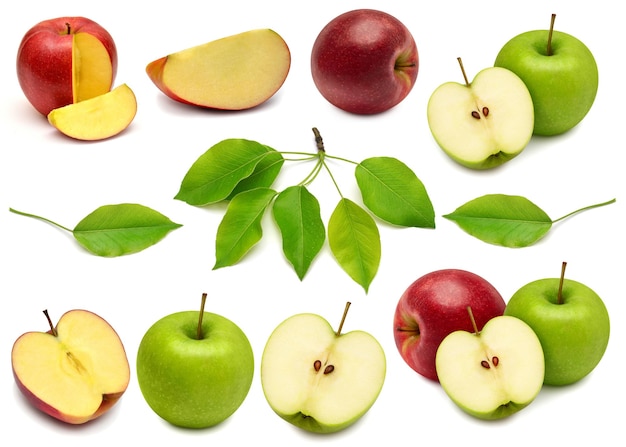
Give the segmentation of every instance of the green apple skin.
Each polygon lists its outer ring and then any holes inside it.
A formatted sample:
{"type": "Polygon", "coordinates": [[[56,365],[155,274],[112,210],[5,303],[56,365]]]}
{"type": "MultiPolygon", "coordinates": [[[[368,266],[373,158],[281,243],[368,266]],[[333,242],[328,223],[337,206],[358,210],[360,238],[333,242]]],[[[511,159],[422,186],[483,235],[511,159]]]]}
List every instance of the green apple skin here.
{"type": "Polygon", "coordinates": [[[598,68],[594,56],[585,44],[573,36],[563,32],[553,31],[552,44],[552,55],[547,55],[548,30],[534,30],[517,35],[505,44],[496,57],[494,65],[511,70],[521,78],[528,88],[533,100],[535,115],[534,134],[545,136],[561,134],[573,128],[586,116],[595,100],[599,82],[598,68]]]}
{"type": "Polygon", "coordinates": [[[591,289],[585,285],[573,280],[565,279],[563,283],[562,304],[558,304],[557,299],[560,278],[547,278],[534,281],[525,285],[515,292],[507,304],[504,314],[514,316],[523,320],[535,331],[543,347],[545,359],[545,384],[559,386],[571,384],[585,377],[597,366],[604,354],[608,345],[610,332],[610,321],[607,309],[601,298],[591,289]]]}
{"type": "Polygon", "coordinates": [[[250,342],[242,330],[230,320],[222,316],[208,312],[204,312],[202,326],[204,337],[200,340],[196,339],[199,311],[183,311],[166,316],[152,325],[141,340],[136,359],[137,377],[141,391],[147,403],[157,415],[174,425],[187,428],[204,428],[216,425],[231,416],[245,400],[251,386],[254,370],[254,357],[250,342]]]}

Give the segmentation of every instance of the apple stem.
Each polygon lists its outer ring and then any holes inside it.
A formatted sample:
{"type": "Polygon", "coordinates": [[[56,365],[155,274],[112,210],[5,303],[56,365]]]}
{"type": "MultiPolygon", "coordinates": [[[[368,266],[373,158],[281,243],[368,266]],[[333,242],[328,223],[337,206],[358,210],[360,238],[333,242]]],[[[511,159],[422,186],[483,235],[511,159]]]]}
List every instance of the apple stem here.
{"type": "Polygon", "coordinates": [[[204,337],[204,335],[202,329],[202,324],[207,295],[207,293],[203,293],[202,296],[201,301],[201,305],[199,315],[197,331],[197,339],[201,341],[204,337]]]}
{"type": "Polygon", "coordinates": [[[68,35],[71,34],[71,26],[69,22],[67,22],[65,23],[66,27],[66,30],[68,35]]]}
{"type": "Polygon", "coordinates": [[[340,336],[345,320],[347,316],[348,310],[351,304],[352,303],[348,301],[346,304],[342,318],[338,329],[336,332],[336,336],[340,336]]]}
{"type": "Polygon", "coordinates": [[[472,324],[473,329],[475,334],[478,335],[479,331],[477,325],[472,311],[471,306],[467,306],[467,310],[472,324]]]}
{"type": "Polygon", "coordinates": [[[457,57],[457,60],[459,64],[460,68],[462,72],[463,77],[465,81],[465,84],[469,87],[470,85],[463,65],[461,57],[457,57]]]}
{"type": "Polygon", "coordinates": [[[550,25],[549,32],[547,47],[547,53],[548,57],[553,55],[552,46],[552,39],[556,14],[553,13],[551,16],[551,21],[550,25]]]}
{"type": "Polygon", "coordinates": [[[316,127],[313,127],[312,130],[314,134],[318,152],[325,152],[324,143],[323,145],[323,140],[319,131],[316,127]]]}
{"type": "Polygon", "coordinates": [[[567,263],[563,262],[562,264],[561,273],[558,291],[557,298],[557,304],[563,304],[562,291],[564,282],[565,272],[566,267],[567,263]]]}
{"type": "Polygon", "coordinates": [[[43,310],[43,312],[46,317],[50,327],[52,335],[56,337],[57,336],[57,332],[49,316],[47,309],[45,310],[43,310]]]}

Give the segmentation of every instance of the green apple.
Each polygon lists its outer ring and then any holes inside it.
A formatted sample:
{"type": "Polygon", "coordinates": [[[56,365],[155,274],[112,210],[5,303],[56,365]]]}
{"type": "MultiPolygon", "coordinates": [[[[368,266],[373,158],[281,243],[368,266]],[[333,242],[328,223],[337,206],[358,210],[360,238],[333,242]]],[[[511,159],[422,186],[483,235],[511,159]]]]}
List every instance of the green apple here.
{"type": "Polygon", "coordinates": [[[542,343],[545,355],[545,385],[566,385],[576,382],[586,376],[597,366],[604,354],[608,345],[610,332],[610,320],[606,306],[597,293],[587,286],[579,282],[564,278],[565,263],[560,278],[547,278],[533,281],[523,286],[512,295],[505,309],[505,315],[515,316],[523,320],[533,328],[542,343]]]}
{"type": "Polygon", "coordinates": [[[322,433],[337,432],[353,424],[369,410],[376,400],[382,388],[386,373],[386,359],[383,349],[377,340],[369,333],[357,330],[341,334],[345,313],[340,328],[335,332],[327,321],[317,314],[305,313],[295,315],[281,322],[271,334],[264,349],[261,364],[261,380],[264,394],[270,407],[283,419],[300,428],[311,432],[322,433]]]}
{"type": "Polygon", "coordinates": [[[454,331],[444,339],[437,350],[436,361],[437,373],[443,389],[453,402],[467,413],[478,418],[491,420],[504,418],[519,411],[529,405],[541,390],[544,378],[544,355],[539,339],[529,325],[517,318],[509,316],[497,316],[488,321],[480,332],[454,331]]]}
{"type": "Polygon", "coordinates": [[[225,420],[237,410],[245,399],[251,386],[254,370],[253,352],[248,339],[242,330],[230,320],[217,314],[202,311],[182,311],[165,316],[152,325],[145,334],[139,346],[136,360],[138,385],[147,403],[156,414],[173,425],[189,428],[203,428],[213,426],[225,420]]]}
{"type": "Polygon", "coordinates": [[[549,30],[536,30],[525,32],[514,37],[505,44],[497,55],[494,66],[506,68],[516,73],[526,84],[533,99],[535,115],[534,134],[549,136],[563,133],[574,127],[584,118],[591,108],[597,93],[599,78],[597,65],[594,56],[586,45],[574,36],[553,30],[554,14],[549,30]]]}
{"type": "Polygon", "coordinates": [[[524,82],[510,70],[496,67],[490,67],[482,70],[469,83],[460,58],[458,58],[466,83],[446,82],[435,89],[427,104],[427,116],[429,127],[434,138],[443,151],[456,162],[473,169],[487,169],[496,167],[518,155],[528,144],[533,134],[534,116],[532,99],[524,82]]]}

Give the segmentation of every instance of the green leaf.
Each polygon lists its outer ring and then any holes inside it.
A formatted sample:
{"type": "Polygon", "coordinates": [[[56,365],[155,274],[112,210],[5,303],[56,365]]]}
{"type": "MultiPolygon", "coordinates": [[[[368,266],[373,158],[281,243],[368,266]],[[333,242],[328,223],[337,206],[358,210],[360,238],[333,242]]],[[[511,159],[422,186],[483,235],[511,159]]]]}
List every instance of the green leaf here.
{"type": "Polygon", "coordinates": [[[423,184],[412,170],[405,164],[397,159],[390,157],[373,157],[365,160],[357,165],[355,172],[357,183],[362,195],[364,204],[378,217],[392,224],[408,227],[435,228],[435,216],[432,203],[423,184]]]}
{"type": "Polygon", "coordinates": [[[347,198],[342,198],[331,215],[328,226],[328,238],[331,251],[340,265],[352,279],[363,287],[367,293],[369,286],[376,274],[380,263],[381,253],[381,244],[379,232],[374,219],[361,207],[347,198]]]}
{"type": "Polygon", "coordinates": [[[150,208],[136,204],[123,203],[114,205],[106,205],[98,208],[80,221],[73,230],[73,235],[82,246],[94,254],[105,257],[114,257],[138,252],[155,244],[165,237],[169,232],[182,226],[173,222],[162,214],[150,208]]]}
{"type": "Polygon", "coordinates": [[[213,269],[234,265],[262,238],[262,230],[261,221],[267,207],[276,195],[276,191],[269,188],[257,188],[240,193],[231,200],[223,217],[218,227],[216,238],[216,261],[213,269]]]}
{"type": "Polygon", "coordinates": [[[442,217],[455,222],[467,233],[483,241],[491,244],[514,248],[530,246],[543,237],[551,229],[552,221],[546,213],[525,197],[499,194],[490,194],[472,200],[459,207],[453,212],[442,217]]]}
{"type": "Polygon", "coordinates": [[[277,152],[269,147],[254,141],[242,139],[226,139],[216,144],[210,148],[193,163],[183,179],[178,193],[174,198],[185,202],[191,205],[201,206],[221,201],[229,197],[237,185],[252,174],[260,162],[270,153],[277,152]]]}
{"type": "Polygon", "coordinates": [[[281,232],[283,244],[283,252],[302,281],[313,260],[321,249],[325,240],[325,228],[321,218],[319,202],[304,186],[293,186],[284,190],[277,196],[273,206],[273,212],[274,218],[281,232]]]}
{"type": "Polygon", "coordinates": [[[266,146],[269,150],[268,154],[259,161],[251,175],[241,180],[227,198],[229,200],[239,193],[244,191],[261,187],[271,187],[278,175],[284,163],[284,159],[281,154],[270,147],[266,146]]]}

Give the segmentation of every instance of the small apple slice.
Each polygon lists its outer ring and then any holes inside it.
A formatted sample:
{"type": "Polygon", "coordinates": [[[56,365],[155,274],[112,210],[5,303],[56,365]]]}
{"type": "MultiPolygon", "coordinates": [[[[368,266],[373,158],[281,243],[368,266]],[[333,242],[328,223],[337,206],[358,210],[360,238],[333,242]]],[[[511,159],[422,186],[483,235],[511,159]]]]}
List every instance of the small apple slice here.
{"type": "Polygon", "coordinates": [[[77,309],[66,312],[60,319],[55,329],[48,318],[51,330],[47,332],[28,332],[20,336],[14,344],[11,355],[12,368],[15,380],[19,389],[36,408],[62,421],[72,424],[81,424],[98,417],[106,412],[116,403],[126,390],[130,380],[130,369],[125,350],[117,333],[103,318],[89,311],[77,309]]]}
{"type": "Polygon", "coordinates": [[[386,359],[382,347],[372,335],[363,331],[352,331],[341,335],[341,327],[336,333],[327,321],[319,315],[306,313],[292,316],[277,326],[268,339],[263,353],[261,367],[261,380],[264,393],[270,407],[282,418],[294,425],[308,431],[320,433],[337,432],[354,423],[369,410],[376,400],[382,388],[386,372],[386,359]]]}
{"type": "Polygon", "coordinates": [[[285,81],[290,68],[291,58],[288,46],[279,34],[269,29],[256,29],[220,39],[174,53],[149,63],[145,69],[149,77],[161,91],[171,98],[180,102],[208,108],[227,110],[239,110],[251,108],[264,102],[276,93],[285,81]]]}
{"type": "Polygon", "coordinates": [[[73,33],[72,58],[72,64],[73,74],[72,79],[73,87],[74,103],[93,98],[104,94],[110,91],[112,86],[115,73],[109,52],[99,38],[91,34],[82,32],[73,33]]]}
{"type": "Polygon", "coordinates": [[[52,110],[48,115],[48,121],[63,134],[79,140],[102,140],[117,135],[128,127],[135,117],[137,110],[136,98],[133,92],[125,83],[99,96],[52,110]]]}
{"type": "Polygon", "coordinates": [[[454,331],[444,339],[437,350],[436,361],[437,373],[443,389],[453,402],[466,412],[478,418],[490,420],[504,418],[524,408],[532,402],[542,388],[544,376],[544,356],[541,344],[531,327],[518,318],[509,316],[497,316],[488,321],[480,332],[454,331]]]}
{"type": "Polygon", "coordinates": [[[448,82],[441,85],[432,93],[427,106],[427,118],[432,135],[442,150],[456,162],[473,169],[489,169],[500,165],[518,155],[527,145],[532,137],[534,125],[534,112],[532,99],[524,82],[512,71],[498,67],[489,67],[479,72],[469,84],[460,59],[459,60],[466,83],[448,82]]]}

